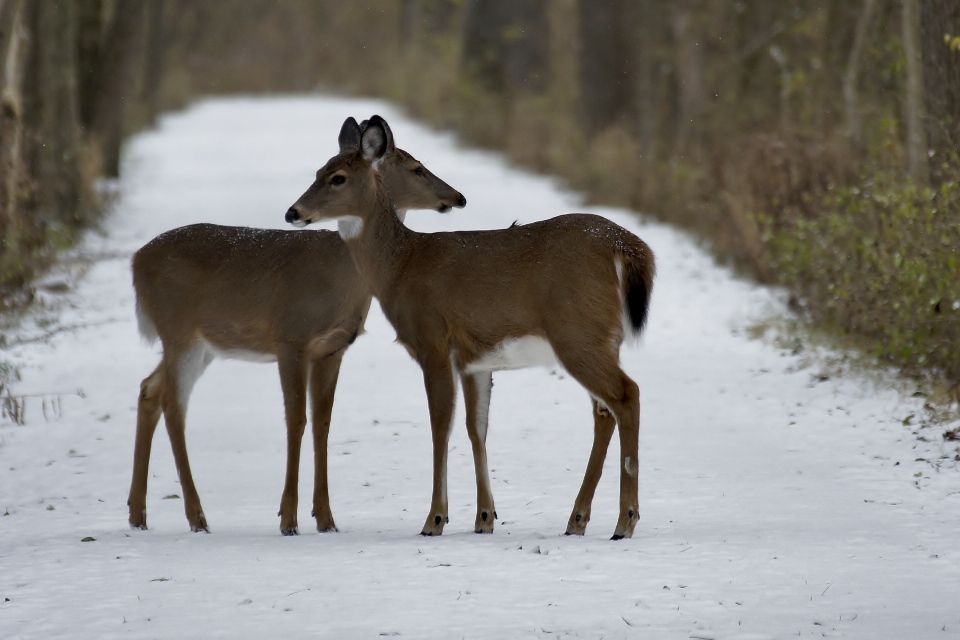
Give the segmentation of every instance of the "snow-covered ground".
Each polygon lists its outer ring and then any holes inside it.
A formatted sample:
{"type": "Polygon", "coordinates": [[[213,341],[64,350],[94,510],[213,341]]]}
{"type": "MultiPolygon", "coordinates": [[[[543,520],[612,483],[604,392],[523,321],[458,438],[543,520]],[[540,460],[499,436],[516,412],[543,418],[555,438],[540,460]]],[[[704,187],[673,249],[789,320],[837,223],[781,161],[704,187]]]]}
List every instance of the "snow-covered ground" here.
{"type": "Polygon", "coordinates": [[[417,536],[429,505],[431,468],[428,417],[421,375],[374,304],[365,334],[344,357],[330,440],[331,501],[340,533],[317,535],[309,518],[312,466],[307,452],[301,472],[300,537],[281,537],[276,516],[284,475],[285,433],[278,377],[274,365],[217,361],[197,384],[187,419],[192,466],[212,535],[191,534],[183,514],[176,474],[165,431],[159,428],[154,445],[148,502],[150,531],[129,531],[125,501],[130,481],[138,384],[158,362],[158,348],[142,346],[136,330],[129,270],[131,252],[165,229],[198,221],[284,228],[283,214],[334,150],[342,119],[379,113],[391,121],[398,143],[468,197],[468,208],[445,215],[414,211],[407,223],[420,230],[502,227],[583,209],[577,198],[547,179],[512,168],[495,154],[461,149],[452,137],[416,125],[382,102],[312,97],[208,101],[163,119],[158,129],[135,137],[127,148],[119,205],[105,224],[50,280],[50,292],[0,356],[22,368],[15,392],[27,397],[26,425],[0,424],[0,638],[220,637],[429,638],[775,638],[809,636],[902,639],[960,637],[960,474],[955,463],[929,464],[954,452],[941,441],[919,441],[901,421],[921,403],[856,379],[819,380],[799,357],[746,334],[751,321],[779,305],[777,294],[733,278],[679,232],[620,210],[590,207],[639,233],[657,252],[659,270],[649,328],[641,346],[623,349],[624,369],[641,384],[641,521],[632,540],[610,542],[617,515],[616,437],[585,538],[562,537],[593,439],[588,396],[561,371],[538,369],[496,374],[488,443],[499,517],[493,536],[474,535],[475,483],[462,406],[451,443],[450,522],[440,539],[417,536]]]}

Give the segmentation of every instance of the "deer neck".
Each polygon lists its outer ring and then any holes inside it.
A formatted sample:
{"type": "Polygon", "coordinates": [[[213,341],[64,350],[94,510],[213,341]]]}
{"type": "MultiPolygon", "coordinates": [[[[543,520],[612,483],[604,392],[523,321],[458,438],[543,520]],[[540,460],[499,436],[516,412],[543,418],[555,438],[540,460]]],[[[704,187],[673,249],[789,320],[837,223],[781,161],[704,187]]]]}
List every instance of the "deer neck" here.
{"type": "Polygon", "coordinates": [[[340,232],[360,272],[378,298],[389,289],[412,251],[412,241],[416,233],[404,226],[401,216],[406,212],[400,213],[394,208],[379,177],[370,207],[371,214],[362,220],[359,218],[339,221],[340,232]]]}

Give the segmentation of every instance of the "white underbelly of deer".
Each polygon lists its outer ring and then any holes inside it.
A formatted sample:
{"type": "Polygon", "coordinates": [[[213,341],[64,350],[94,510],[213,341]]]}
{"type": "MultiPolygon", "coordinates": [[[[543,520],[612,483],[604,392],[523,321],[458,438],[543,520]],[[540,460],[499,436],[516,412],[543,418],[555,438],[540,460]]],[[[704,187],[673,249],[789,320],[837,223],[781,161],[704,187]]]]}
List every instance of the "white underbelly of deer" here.
{"type": "Polygon", "coordinates": [[[517,369],[539,366],[549,367],[558,365],[557,357],[550,344],[546,339],[538,336],[529,335],[503,341],[493,349],[472,362],[466,365],[464,373],[473,373],[517,369]]]}
{"type": "Polygon", "coordinates": [[[276,354],[237,348],[221,348],[206,340],[202,340],[204,348],[217,358],[233,360],[240,360],[252,362],[259,362],[263,363],[276,362],[277,358],[276,354]]]}

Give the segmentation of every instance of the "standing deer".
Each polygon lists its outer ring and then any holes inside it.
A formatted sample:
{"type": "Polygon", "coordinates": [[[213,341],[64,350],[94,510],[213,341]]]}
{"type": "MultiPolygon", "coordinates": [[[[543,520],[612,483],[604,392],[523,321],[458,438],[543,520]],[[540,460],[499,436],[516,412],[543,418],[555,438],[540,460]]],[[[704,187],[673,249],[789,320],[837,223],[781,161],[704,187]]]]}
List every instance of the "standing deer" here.
{"type": "MultiPolygon", "coordinates": [[[[278,362],[287,426],[287,457],[286,478],[279,510],[281,533],[296,536],[300,447],[306,421],[307,388],[311,397],[315,464],[313,511],[318,531],[336,531],[329,503],[327,479],[327,438],[341,358],[363,328],[372,295],[337,232],[327,231],[304,233],[198,224],[163,233],[135,253],[132,264],[140,333],[151,342],[159,338],[164,349],[160,364],[140,385],[132,483],[128,501],[131,528],[146,529],[146,493],[151,442],[162,410],[183,492],[186,515],[192,531],[209,531],[191,473],[185,441],[185,414],[191,389],[215,356],[278,362]]],[[[408,154],[398,149],[381,167],[383,179],[401,218],[407,209],[429,208],[444,211],[467,204],[465,198],[408,154]]],[[[359,126],[351,117],[339,136],[340,154],[353,155],[360,146],[359,126]]]]}
{"type": "Polygon", "coordinates": [[[592,501],[614,427],[618,427],[621,453],[620,512],[613,539],[631,537],[638,519],[639,388],[619,367],[619,349],[626,336],[639,336],[645,324],[655,268],[653,252],[643,241],[614,223],[592,214],[572,214],[504,230],[418,233],[403,226],[386,194],[384,169],[397,151],[387,122],[375,115],[362,135],[358,150],[333,157],[318,173],[316,180],[286,213],[286,220],[300,227],[321,219],[338,219],[347,248],[402,343],[422,368],[428,401],[433,443],[433,490],[431,507],[421,534],[440,535],[447,520],[447,450],[456,398],[456,378],[460,376],[466,403],[468,432],[474,452],[478,492],[476,532],[492,532],[496,516],[487,467],[485,441],[493,371],[559,362],[589,393],[593,401],[594,441],[586,472],[565,533],[582,535],[590,518],[592,501]]]}

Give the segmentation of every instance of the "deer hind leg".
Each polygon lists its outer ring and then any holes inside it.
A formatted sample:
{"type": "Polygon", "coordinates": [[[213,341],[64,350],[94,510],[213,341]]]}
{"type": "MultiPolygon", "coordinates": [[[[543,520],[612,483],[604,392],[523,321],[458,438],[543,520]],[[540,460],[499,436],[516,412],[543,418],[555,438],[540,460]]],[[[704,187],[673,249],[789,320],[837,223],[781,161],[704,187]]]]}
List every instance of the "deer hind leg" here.
{"type": "Polygon", "coordinates": [[[583,535],[590,519],[592,502],[597,485],[600,479],[607,451],[616,423],[614,416],[605,406],[592,399],[592,405],[594,421],[594,439],[585,475],[566,528],[566,535],[583,535]]]}
{"type": "MultiPolygon", "coordinates": [[[[561,357],[562,363],[573,377],[587,389],[600,405],[606,407],[615,418],[621,446],[620,483],[620,514],[612,539],[619,539],[631,537],[639,517],[638,498],[639,401],[639,388],[620,368],[615,353],[604,354],[600,348],[592,349],[590,357],[581,357],[575,349],[566,350],[554,348],[556,352],[567,356],[561,357]]],[[[609,427],[609,423],[599,424],[595,419],[595,439],[590,461],[581,491],[590,490],[590,498],[599,478],[599,469],[604,459],[598,452],[606,450],[606,445],[599,441],[609,427]],[[590,477],[592,471],[595,478],[590,477]]],[[[572,515],[575,521],[578,510],[586,508],[589,514],[589,501],[585,499],[583,505],[578,500],[572,515]]]]}
{"type": "Polygon", "coordinates": [[[127,503],[129,508],[129,522],[131,529],[147,530],[146,502],[149,462],[151,451],[152,440],[162,412],[161,401],[165,381],[164,376],[164,366],[162,361],[153,372],[141,382],[138,400],[134,458],[132,480],[127,503]]]}
{"type": "Polygon", "coordinates": [[[292,349],[281,349],[278,355],[278,361],[281,384],[283,394],[287,432],[287,454],[286,477],[278,515],[281,519],[280,526],[281,533],[286,536],[299,534],[297,516],[299,467],[302,438],[306,423],[306,371],[302,353],[292,349]]]}
{"type": "Polygon", "coordinates": [[[328,436],[334,399],[343,352],[333,354],[316,360],[313,365],[310,377],[310,389],[312,400],[312,425],[314,445],[315,477],[313,499],[313,514],[318,532],[333,532],[337,531],[329,501],[328,476],[328,436]]]}
{"type": "Polygon", "coordinates": [[[497,518],[490,482],[485,444],[488,424],[489,408],[492,385],[492,375],[489,371],[470,375],[464,375],[461,379],[466,407],[466,424],[473,451],[477,486],[477,511],[475,526],[475,533],[493,533],[494,523],[497,518]]]}
{"type": "Polygon", "coordinates": [[[441,536],[445,524],[449,521],[447,493],[447,470],[448,446],[456,398],[455,374],[450,362],[444,358],[443,362],[424,365],[423,370],[430,416],[433,448],[433,487],[431,508],[421,532],[424,536],[441,536]]]}
{"type": "Polygon", "coordinates": [[[165,382],[162,395],[162,406],[165,421],[183,494],[185,512],[192,532],[202,531],[209,532],[207,524],[192,476],[187,452],[185,434],[185,416],[190,394],[194,385],[213,358],[202,342],[197,341],[176,358],[168,358],[165,352],[163,367],[165,382]]]}

